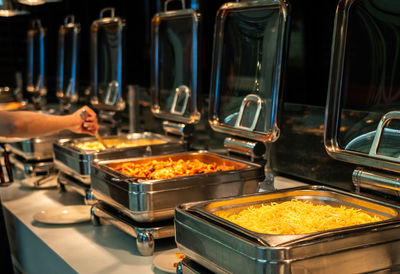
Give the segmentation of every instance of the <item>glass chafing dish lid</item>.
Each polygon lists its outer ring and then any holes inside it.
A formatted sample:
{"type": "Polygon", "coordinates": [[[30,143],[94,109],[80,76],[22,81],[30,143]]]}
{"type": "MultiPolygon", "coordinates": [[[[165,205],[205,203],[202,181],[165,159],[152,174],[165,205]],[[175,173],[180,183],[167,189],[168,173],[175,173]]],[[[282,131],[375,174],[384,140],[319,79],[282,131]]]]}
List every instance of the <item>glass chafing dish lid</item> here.
{"type": "Polygon", "coordinates": [[[277,125],[277,112],[279,96],[281,92],[281,81],[287,40],[289,8],[288,3],[278,0],[267,0],[265,1],[248,1],[241,3],[226,3],[218,10],[215,27],[210,96],[210,123],[212,128],[217,131],[263,142],[273,142],[279,137],[279,129],[277,125]]]}
{"type": "Polygon", "coordinates": [[[193,9],[186,9],[184,1],[181,1],[182,9],[174,10],[168,10],[167,6],[170,1],[166,1],[163,12],[156,13],[152,19],[152,106],[151,110],[155,117],[187,124],[197,123],[200,119],[201,114],[198,108],[198,88],[199,84],[200,40],[200,13],[193,9]]]}
{"type": "Polygon", "coordinates": [[[75,22],[75,18],[74,15],[67,15],[64,20],[64,24],[60,26],[58,37],[58,55],[57,88],[56,95],[64,104],[73,103],[78,100],[78,86],[77,82],[78,68],[78,57],[80,26],[80,24],[75,22]]]}
{"type": "Polygon", "coordinates": [[[124,64],[125,42],[125,28],[126,26],[125,19],[115,16],[115,8],[105,8],[100,11],[100,18],[94,21],[91,26],[91,83],[92,95],[91,102],[94,107],[98,109],[114,111],[124,110],[125,106],[125,101],[123,100],[122,91],[124,88],[124,64]],[[105,16],[106,12],[110,12],[110,16],[105,16]]]}
{"type": "Polygon", "coordinates": [[[43,27],[39,19],[35,19],[31,21],[32,26],[27,32],[27,71],[26,90],[30,95],[32,100],[36,107],[36,108],[40,108],[43,103],[45,102],[41,102],[41,97],[45,96],[47,93],[46,81],[45,76],[45,39],[47,30],[43,27]]]}
{"type": "Polygon", "coordinates": [[[388,170],[400,171],[400,64],[400,6],[398,1],[394,0],[377,1],[373,0],[360,0],[346,1],[339,1],[335,22],[334,35],[331,59],[331,67],[326,110],[325,145],[327,152],[334,158],[352,163],[388,170]]]}

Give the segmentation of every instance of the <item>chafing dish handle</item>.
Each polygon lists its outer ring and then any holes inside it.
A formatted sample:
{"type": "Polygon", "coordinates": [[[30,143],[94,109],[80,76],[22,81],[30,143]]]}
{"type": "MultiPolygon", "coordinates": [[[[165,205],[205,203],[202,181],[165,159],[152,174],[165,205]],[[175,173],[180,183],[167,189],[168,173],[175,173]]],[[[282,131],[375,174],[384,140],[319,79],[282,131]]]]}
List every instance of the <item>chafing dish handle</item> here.
{"type": "MultiPolygon", "coordinates": [[[[166,0],[164,3],[164,10],[165,12],[168,11],[168,5],[169,3],[175,1],[173,0],[166,0]]],[[[185,6],[185,1],[183,0],[178,0],[181,2],[181,6],[183,10],[186,9],[185,6]]]]}

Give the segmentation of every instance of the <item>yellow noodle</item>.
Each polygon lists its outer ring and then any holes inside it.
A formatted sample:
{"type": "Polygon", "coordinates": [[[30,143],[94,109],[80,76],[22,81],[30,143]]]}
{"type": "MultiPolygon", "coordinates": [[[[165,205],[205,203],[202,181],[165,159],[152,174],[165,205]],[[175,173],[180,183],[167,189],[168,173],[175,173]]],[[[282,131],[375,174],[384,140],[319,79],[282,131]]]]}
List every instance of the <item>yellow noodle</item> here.
{"type": "Polygon", "coordinates": [[[246,209],[242,210],[236,214],[231,215],[223,211],[215,212],[216,215],[252,231],[267,234],[289,234],[289,235],[309,233],[369,223],[381,221],[382,219],[377,216],[371,216],[359,209],[344,207],[346,206],[335,207],[328,205],[320,205],[314,204],[308,201],[302,201],[294,199],[293,200],[280,203],[273,202],[269,204],[263,204],[259,207],[251,206],[246,209]]]}
{"type": "MultiPolygon", "coordinates": [[[[110,139],[105,139],[104,141],[107,146],[115,148],[124,148],[129,147],[144,146],[149,145],[166,143],[166,141],[157,139],[134,139],[130,140],[110,139]]],[[[97,141],[88,141],[75,144],[76,147],[83,150],[104,150],[105,148],[102,143],[96,140],[97,141]]]]}

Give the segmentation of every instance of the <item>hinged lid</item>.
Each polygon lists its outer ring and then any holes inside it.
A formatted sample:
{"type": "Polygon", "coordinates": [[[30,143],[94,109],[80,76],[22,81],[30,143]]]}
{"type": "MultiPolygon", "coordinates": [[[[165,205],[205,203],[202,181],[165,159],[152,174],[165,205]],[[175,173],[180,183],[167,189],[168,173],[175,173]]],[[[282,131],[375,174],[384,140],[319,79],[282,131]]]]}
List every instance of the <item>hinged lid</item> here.
{"type": "Polygon", "coordinates": [[[209,121],[212,128],[217,131],[265,143],[275,141],[279,135],[279,129],[277,123],[277,114],[278,102],[281,91],[281,81],[284,64],[285,51],[287,47],[289,6],[285,1],[277,0],[265,0],[261,1],[248,1],[241,3],[226,3],[218,10],[215,28],[210,97],[210,108],[209,121]]]}
{"type": "Polygon", "coordinates": [[[46,81],[45,76],[45,43],[46,29],[42,27],[40,19],[35,19],[31,21],[32,27],[27,31],[27,75],[26,90],[30,95],[33,102],[36,108],[40,109],[44,105],[43,98],[47,93],[46,81]]]}
{"type": "Polygon", "coordinates": [[[115,16],[115,8],[105,8],[100,11],[100,18],[92,22],[91,29],[91,61],[92,77],[91,81],[92,97],[91,102],[94,107],[101,110],[112,111],[119,111],[125,109],[125,102],[122,96],[122,90],[124,90],[124,75],[125,31],[126,24],[124,19],[115,16]],[[110,17],[105,17],[105,12],[110,12],[110,17]]]}
{"type": "Polygon", "coordinates": [[[383,1],[371,0],[357,0],[349,1],[341,0],[338,5],[335,23],[331,62],[331,68],[325,120],[325,146],[328,153],[334,158],[348,162],[371,167],[400,172],[400,70],[400,6],[398,0],[387,0],[383,1]]]}
{"type": "Polygon", "coordinates": [[[68,15],[64,20],[64,24],[60,26],[58,40],[58,60],[57,83],[57,87],[56,94],[65,108],[68,108],[69,104],[78,101],[78,84],[77,80],[79,64],[78,61],[80,24],[75,22],[75,19],[74,15],[68,15]]]}
{"type": "Polygon", "coordinates": [[[198,122],[201,116],[198,104],[199,99],[199,81],[200,43],[201,39],[199,30],[201,17],[197,10],[191,9],[186,9],[184,1],[181,1],[182,9],[168,11],[167,7],[171,0],[167,0],[164,7],[164,11],[155,14],[152,20],[152,50],[153,54],[152,67],[152,105],[151,109],[154,116],[167,120],[187,124],[194,124],[198,122]]]}

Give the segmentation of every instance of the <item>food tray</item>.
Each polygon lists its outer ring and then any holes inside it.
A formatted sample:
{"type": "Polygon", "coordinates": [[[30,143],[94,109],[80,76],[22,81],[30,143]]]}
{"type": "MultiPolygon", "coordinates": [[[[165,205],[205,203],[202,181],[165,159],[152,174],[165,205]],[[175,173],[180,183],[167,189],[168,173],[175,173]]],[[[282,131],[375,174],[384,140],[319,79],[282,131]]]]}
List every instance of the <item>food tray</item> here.
{"type": "Polygon", "coordinates": [[[11,142],[7,145],[10,151],[22,157],[27,160],[48,160],[53,158],[53,143],[60,139],[65,138],[81,137],[86,135],[78,134],[68,131],[62,131],[60,132],[44,136],[32,138],[24,140],[17,142],[11,142]]]}
{"type": "Polygon", "coordinates": [[[110,161],[101,161],[92,164],[91,185],[95,198],[117,208],[135,220],[141,222],[149,222],[173,218],[174,214],[174,208],[181,203],[225,197],[256,192],[260,181],[264,180],[264,173],[262,165],[235,159],[231,157],[223,156],[207,152],[186,152],[145,158],[122,159],[110,161]],[[128,176],[117,171],[112,166],[126,162],[132,162],[140,163],[153,160],[163,161],[168,159],[175,160],[191,160],[196,159],[208,163],[216,162],[219,166],[223,164],[234,166],[234,170],[207,173],[178,177],[170,179],[150,180],[144,180],[128,176]]]}
{"type": "Polygon", "coordinates": [[[161,140],[163,143],[130,147],[118,148],[111,147],[104,150],[84,150],[77,147],[75,144],[92,141],[96,141],[96,138],[92,137],[72,139],[64,139],[54,143],[54,161],[57,168],[63,172],[80,180],[88,184],[90,183],[90,173],[91,169],[90,164],[95,161],[105,160],[120,159],[130,157],[134,157],[154,155],[184,151],[186,150],[186,142],[179,139],[148,132],[142,133],[133,133],[115,136],[109,136],[102,138],[107,142],[108,140],[115,139],[121,140],[121,142],[127,142],[141,139],[154,140],[161,140]]]}
{"type": "Polygon", "coordinates": [[[178,206],[175,213],[176,243],[183,253],[202,265],[218,273],[277,273],[318,272],[329,273],[340,270],[347,270],[351,269],[358,273],[383,269],[400,263],[400,259],[392,250],[400,250],[400,236],[399,207],[391,204],[322,186],[307,186],[288,189],[267,193],[261,193],[211,201],[189,203],[178,206]],[[292,199],[307,200],[315,203],[333,205],[342,205],[359,209],[368,213],[383,217],[384,221],[306,234],[292,235],[277,235],[256,233],[234,224],[213,214],[217,210],[233,210],[237,208],[264,203],[289,201],[292,199]]]}

